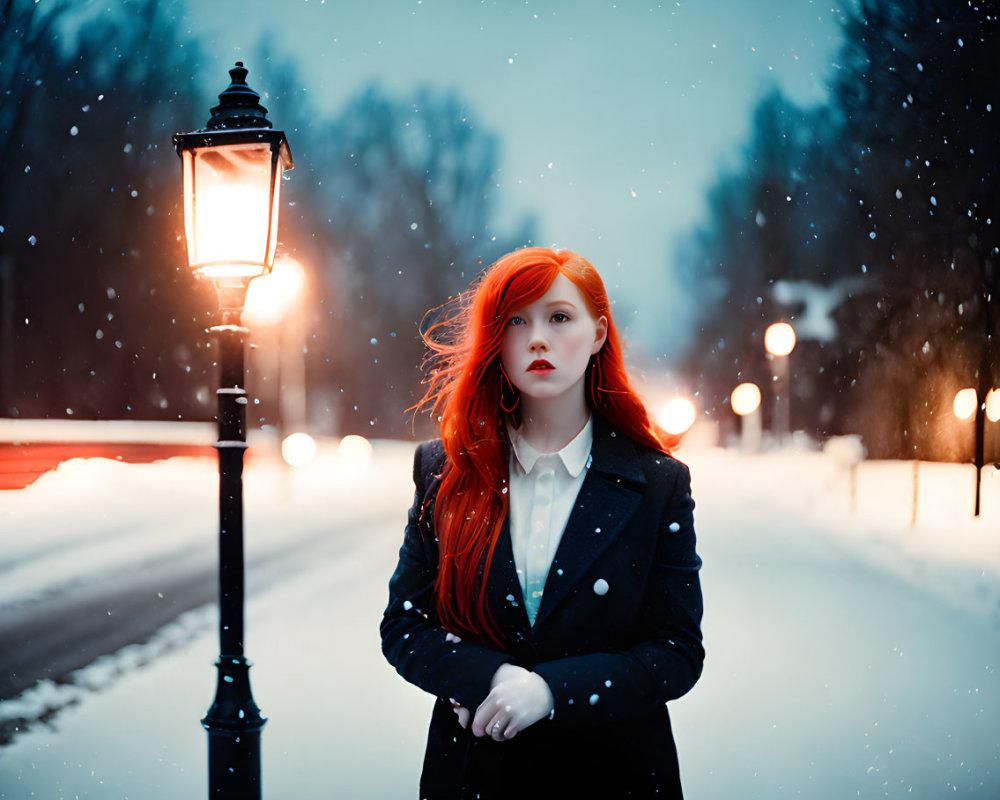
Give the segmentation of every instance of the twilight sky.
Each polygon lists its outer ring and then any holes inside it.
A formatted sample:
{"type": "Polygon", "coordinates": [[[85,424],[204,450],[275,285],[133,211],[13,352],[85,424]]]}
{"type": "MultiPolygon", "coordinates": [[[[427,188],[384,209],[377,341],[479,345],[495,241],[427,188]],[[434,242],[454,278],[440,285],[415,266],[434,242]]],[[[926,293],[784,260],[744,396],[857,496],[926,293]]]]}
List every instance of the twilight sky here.
{"type": "Polygon", "coordinates": [[[501,169],[497,175],[499,208],[514,223],[531,209],[539,215],[538,244],[567,247],[587,257],[601,272],[618,308],[617,321],[628,330],[629,347],[652,356],[674,353],[688,335],[687,302],[673,276],[678,243],[705,215],[705,194],[721,167],[734,164],[746,139],[753,104],[776,82],[794,101],[808,105],[824,100],[841,38],[840,9],[828,0],[687,0],[663,2],[576,0],[378,0],[214,0],[192,4],[187,17],[191,34],[204,40],[211,58],[198,78],[224,89],[227,70],[237,58],[246,60],[251,87],[266,93],[267,67],[255,57],[255,46],[267,30],[273,31],[273,48],[300,58],[306,90],[320,109],[334,111],[373,80],[403,99],[422,84],[455,91],[467,102],[472,118],[501,137],[501,169]]]}

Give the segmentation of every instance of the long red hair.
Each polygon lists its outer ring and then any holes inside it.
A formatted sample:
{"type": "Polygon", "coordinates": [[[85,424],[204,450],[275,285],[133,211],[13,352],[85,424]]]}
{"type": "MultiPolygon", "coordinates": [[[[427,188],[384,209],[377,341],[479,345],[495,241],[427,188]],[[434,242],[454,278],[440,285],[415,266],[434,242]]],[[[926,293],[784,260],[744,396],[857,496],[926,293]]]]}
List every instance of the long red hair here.
{"type": "Polygon", "coordinates": [[[504,256],[482,273],[469,290],[435,311],[443,316],[421,334],[429,349],[427,391],[415,408],[430,407],[439,427],[447,459],[433,510],[440,557],[434,592],[436,608],[443,626],[454,633],[470,633],[503,646],[486,602],[484,586],[508,506],[508,449],[505,422],[520,423],[515,389],[501,379],[500,352],[505,323],[511,313],[542,297],[560,273],[578,286],[595,316],[607,318],[607,338],[601,350],[591,359],[585,384],[588,406],[641,445],[668,453],[673,442],[650,418],[643,403],[628,381],[620,340],[611,316],[609,300],[601,276],[587,260],[569,251],[527,247],[504,256]]]}

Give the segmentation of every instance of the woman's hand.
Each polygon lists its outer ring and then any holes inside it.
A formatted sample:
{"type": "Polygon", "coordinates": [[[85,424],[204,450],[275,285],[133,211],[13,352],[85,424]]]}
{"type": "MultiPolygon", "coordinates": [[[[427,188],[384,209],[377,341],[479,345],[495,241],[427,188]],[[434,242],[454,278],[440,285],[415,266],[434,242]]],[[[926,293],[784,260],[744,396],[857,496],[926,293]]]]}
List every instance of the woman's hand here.
{"type": "MultiPolygon", "coordinates": [[[[489,736],[496,741],[510,740],[518,733],[551,713],[553,706],[553,698],[548,685],[542,677],[521,667],[508,663],[500,666],[495,673],[491,682],[491,691],[479,707],[472,722],[472,732],[476,737],[489,736]]],[[[467,710],[459,706],[455,710],[461,725],[463,718],[462,712],[469,714],[467,710]]]]}
{"type": "Polygon", "coordinates": [[[460,705],[457,701],[452,698],[451,701],[454,711],[458,719],[459,724],[463,729],[467,729],[471,716],[471,712],[466,708],[460,705]]]}

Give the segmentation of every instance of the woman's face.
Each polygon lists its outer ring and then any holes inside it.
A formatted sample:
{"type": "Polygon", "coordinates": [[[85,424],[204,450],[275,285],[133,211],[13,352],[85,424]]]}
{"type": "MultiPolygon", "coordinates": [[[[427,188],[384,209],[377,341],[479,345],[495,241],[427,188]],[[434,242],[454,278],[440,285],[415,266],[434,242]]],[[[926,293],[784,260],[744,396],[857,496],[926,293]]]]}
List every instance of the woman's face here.
{"type": "Polygon", "coordinates": [[[607,334],[607,322],[605,316],[595,319],[583,294],[572,281],[560,273],[544,295],[530,304],[512,311],[505,322],[501,348],[501,362],[510,381],[523,395],[536,400],[550,400],[562,397],[575,400],[575,392],[582,391],[583,378],[591,355],[597,353],[603,345],[607,334]]]}

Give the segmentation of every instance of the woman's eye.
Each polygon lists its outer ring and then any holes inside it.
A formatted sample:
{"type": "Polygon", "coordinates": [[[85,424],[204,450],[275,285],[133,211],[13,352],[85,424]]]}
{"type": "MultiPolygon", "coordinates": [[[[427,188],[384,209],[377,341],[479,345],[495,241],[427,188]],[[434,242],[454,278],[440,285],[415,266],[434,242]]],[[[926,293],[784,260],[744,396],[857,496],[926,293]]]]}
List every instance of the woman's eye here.
{"type": "Polygon", "coordinates": [[[507,320],[507,325],[511,326],[524,324],[524,320],[518,316],[514,316],[507,320]]]}
{"type": "Polygon", "coordinates": [[[559,323],[569,321],[570,317],[563,312],[557,312],[552,315],[552,320],[559,323]]]}

